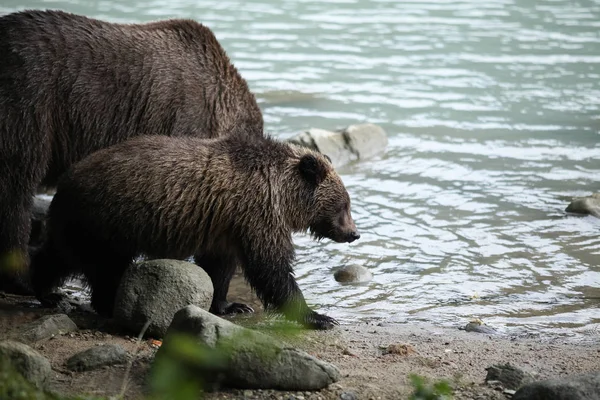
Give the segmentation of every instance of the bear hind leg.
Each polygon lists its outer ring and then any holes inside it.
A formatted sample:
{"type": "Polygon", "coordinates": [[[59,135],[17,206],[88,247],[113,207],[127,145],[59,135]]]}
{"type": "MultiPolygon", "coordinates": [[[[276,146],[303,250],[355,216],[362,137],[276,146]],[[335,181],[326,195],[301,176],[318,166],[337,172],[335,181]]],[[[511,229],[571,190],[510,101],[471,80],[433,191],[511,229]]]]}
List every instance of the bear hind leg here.
{"type": "Polygon", "coordinates": [[[123,275],[127,268],[133,260],[133,255],[125,253],[112,253],[103,249],[106,255],[93,259],[95,255],[103,253],[95,253],[89,255],[90,260],[85,263],[83,270],[84,275],[91,291],[91,306],[99,315],[112,318],[117,291],[123,275]]]}
{"type": "Polygon", "coordinates": [[[50,307],[54,307],[64,298],[59,294],[54,291],[64,284],[65,280],[71,276],[76,275],[78,271],[66,260],[60,256],[50,237],[43,246],[33,255],[30,268],[31,282],[32,287],[36,296],[44,306],[50,307]]]}

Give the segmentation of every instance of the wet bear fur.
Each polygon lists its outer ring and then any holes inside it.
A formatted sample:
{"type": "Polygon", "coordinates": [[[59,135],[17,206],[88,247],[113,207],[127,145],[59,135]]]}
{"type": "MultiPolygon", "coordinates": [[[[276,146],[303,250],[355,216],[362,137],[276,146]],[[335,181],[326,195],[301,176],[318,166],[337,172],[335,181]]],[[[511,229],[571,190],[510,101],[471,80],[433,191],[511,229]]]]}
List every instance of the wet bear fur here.
{"type": "Polygon", "coordinates": [[[218,137],[224,134],[262,136],[263,122],[261,112],[253,95],[210,30],[193,20],[167,20],[143,24],[116,24],[58,11],[23,11],[0,17],[0,189],[0,288],[13,292],[26,291],[23,281],[27,271],[27,252],[33,196],[38,185],[54,186],[58,177],[73,163],[96,151],[135,136],[149,133],[167,135],[177,132],[186,135],[204,137],[218,137]],[[16,270],[24,273],[18,280],[16,270]]]}
{"type": "Polygon", "coordinates": [[[184,259],[194,256],[196,263],[208,272],[215,289],[211,312],[218,314],[249,311],[249,306],[227,302],[226,295],[236,266],[240,266],[248,282],[266,307],[275,309],[311,328],[324,329],[334,326],[333,319],[310,310],[293,276],[294,247],[291,233],[309,231],[316,238],[329,238],[337,242],[351,242],[360,238],[350,212],[350,198],[340,178],[329,161],[321,154],[306,148],[280,142],[270,138],[252,139],[235,137],[207,140],[186,137],[142,136],[95,153],[73,166],[60,181],[48,215],[48,238],[43,248],[32,260],[32,277],[36,293],[42,298],[72,275],[83,275],[92,291],[92,306],[100,314],[110,316],[113,310],[116,291],[124,271],[136,257],[184,259]]]}

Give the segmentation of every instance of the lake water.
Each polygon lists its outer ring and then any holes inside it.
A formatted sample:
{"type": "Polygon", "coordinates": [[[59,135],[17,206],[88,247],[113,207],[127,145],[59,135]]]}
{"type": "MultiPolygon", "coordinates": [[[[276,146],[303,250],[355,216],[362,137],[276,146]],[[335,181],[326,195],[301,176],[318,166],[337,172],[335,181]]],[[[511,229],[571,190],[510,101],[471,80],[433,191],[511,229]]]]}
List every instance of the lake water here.
{"type": "Polygon", "coordinates": [[[309,302],[343,322],[360,320],[399,323],[425,321],[448,326],[460,326],[476,316],[505,333],[592,339],[600,334],[600,218],[565,215],[564,210],[572,197],[600,191],[600,1],[575,1],[481,0],[338,0],[332,1],[166,0],[140,1],[130,0],[74,1],[3,0],[0,13],[27,8],[56,8],[119,22],[146,21],[170,17],[194,18],[212,29],[261,102],[268,131],[283,138],[311,127],[333,129],[356,123],[370,122],[382,125],[391,139],[384,156],[339,169],[353,199],[353,212],[363,237],[351,245],[317,242],[298,236],[298,280],[309,302]],[[356,262],[372,270],[374,281],[362,286],[342,286],[332,279],[336,267],[356,262]]]}

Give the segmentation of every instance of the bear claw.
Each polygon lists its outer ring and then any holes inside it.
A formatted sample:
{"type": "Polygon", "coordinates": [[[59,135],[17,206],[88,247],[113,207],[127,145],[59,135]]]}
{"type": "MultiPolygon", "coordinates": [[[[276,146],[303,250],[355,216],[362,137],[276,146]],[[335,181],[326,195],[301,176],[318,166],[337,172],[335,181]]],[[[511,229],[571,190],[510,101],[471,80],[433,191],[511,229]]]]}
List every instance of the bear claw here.
{"type": "Polygon", "coordinates": [[[237,303],[233,302],[235,303],[231,303],[225,308],[225,312],[226,314],[247,313],[253,313],[254,309],[248,305],[246,304],[241,303],[237,303]]]}
{"type": "Polygon", "coordinates": [[[319,330],[328,330],[333,329],[335,325],[339,325],[339,322],[333,318],[325,315],[320,314],[313,312],[306,316],[304,320],[304,325],[309,328],[319,330]]]}
{"type": "Polygon", "coordinates": [[[255,309],[245,304],[241,303],[237,303],[219,302],[218,307],[211,307],[211,312],[216,315],[238,314],[241,313],[253,313],[255,309]]]}

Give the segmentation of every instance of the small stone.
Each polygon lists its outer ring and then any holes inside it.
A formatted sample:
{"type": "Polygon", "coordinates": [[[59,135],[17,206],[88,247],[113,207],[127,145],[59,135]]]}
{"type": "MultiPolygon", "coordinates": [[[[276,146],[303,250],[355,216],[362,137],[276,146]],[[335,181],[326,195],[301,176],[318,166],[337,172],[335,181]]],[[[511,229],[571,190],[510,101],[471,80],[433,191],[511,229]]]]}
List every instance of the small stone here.
{"type": "Polygon", "coordinates": [[[14,341],[4,341],[0,343],[0,358],[8,358],[15,369],[26,379],[40,389],[44,388],[51,378],[52,372],[49,361],[39,353],[25,344],[14,341]]]}
{"type": "Polygon", "coordinates": [[[86,350],[76,354],[69,358],[66,363],[68,369],[74,371],[85,371],[92,370],[119,364],[125,364],[127,361],[127,353],[121,346],[112,344],[104,344],[86,350]]]}
{"type": "Polygon", "coordinates": [[[10,335],[14,340],[30,344],[41,340],[48,339],[54,336],[69,333],[77,330],[78,329],[75,323],[65,314],[57,314],[44,316],[27,324],[23,325],[10,335]]]}
{"type": "Polygon", "coordinates": [[[244,390],[243,392],[243,396],[247,398],[252,397],[253,393],[251,390],[244,390]]]}
{"type": "Polygon", "coordinates": [[[334,278],[337,282],[344,283],[363,283],[372,280],[373,276],[371,272],[366,268],[359,265],[354,264],[352,265],[345,266],[337,270],[334,274],[334,278]]]}
{"type": "Polygon", "coordinates": [[[565,211],[568,212],[588,215],[589,214],[594,216],[600,218],[600,193],[595,193],[590,196],[586,197],[577,198],[571,202],[565,211]]]}
{"type": "Polygon", "coordinates": [[[496,381],[502,387],[515,390],[525,383],[531,382],[534,380],[534,376],[530,373],[514,366],[507,364],[502,365],[498,364],[486,368],[487,374],[485,380],[488,384],[493,385],[496,381]]]}
{"type": "Polygon", "coordinates": [[[357,400],[358,398],[355,392],[349,391],[345,391],[347,392],[343,392],[340,396],[340,400],[357,400]]]}
{"type": "Polygon", "coordinates": [[[494,335],[499,333],[495,330],[495,329],[484,324],[479,322],[476,322],[472,321],[467,324],[463,329],[468,332],[471,332],[487,334],[492,334],[494,335]]]}
{"type": "Polygon", "coordinates": [[[152,320],[144,336],[159,338],[164,336],[175,313],[182,308],[191,304],[207,310],[211,305],[213,293],[213,287],[211,279],[205,271],[195,264],[176,260],[150,260],[129,266],[124,274],[117,292],[114,311],[114,318],[119,324],[128,329],[133,333],[138,334],[148,320],[152,320]]]}

